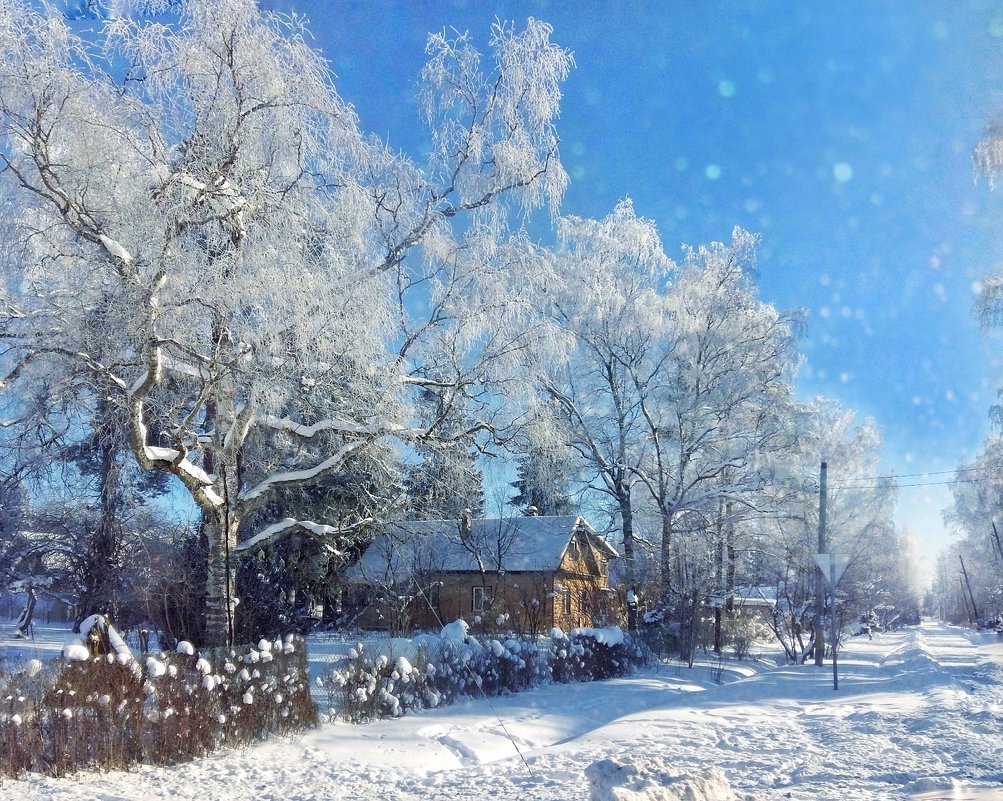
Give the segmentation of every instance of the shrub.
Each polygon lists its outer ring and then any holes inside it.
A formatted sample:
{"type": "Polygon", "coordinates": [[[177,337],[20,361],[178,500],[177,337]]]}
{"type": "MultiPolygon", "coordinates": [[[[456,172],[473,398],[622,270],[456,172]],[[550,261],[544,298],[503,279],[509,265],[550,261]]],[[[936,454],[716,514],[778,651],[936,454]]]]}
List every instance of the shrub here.
{"type": "Polygon", "coordinates": [[[463,697],[512,693],[552,680],[560,682],[592,680],[624,675],[634,666],[645,661],[644,651],[639,644],[625,638],[618,628],[577,630],[569,637],[558,629],[553,629],[549,649],[541,650],[539,641],[532,637],[513,637],[480,641],[470,638],[443,637],[438,640],[427,641],[418,649],[413,666],[401,657],[367,655],[361,645],[353,649],[345,666],[329,672],[326,678],[332,710],[344,719],[355,723],[401,715],[410,709],[431,708],[452,703],[463,697]]]}
{"type": "Polygon", "coordinates": [[[725,642],[729,644],[733,653],[737,659],[742,660],[747,658],[756,642],[773,637],[772,633],[763,621],[756,615],[746,615],[738,614],[734,618],[726,619],[724,631],[725,642]]]}
{"type": "Polygon", "coordinates": [[[603,629],[576,629],[572,631],[570,638],[558,629],[552,630],[552,673],[554,680],[559,682],[600,680],[625,675],[635,666],[646,662],[646,653],[642,645],[624,636],[623,632],[616,626],[603,629]]]}
{"type": "Polygon", "coordinates": [[[406,709],[420,704],[421,697],[418,693],[421,674],[402,656],[394,660],[384,654],[372,658],[364,652],[364,647],[360,644],[350,652],[350,659],[346,669],[337,672],[328,685],[334,690],[333,707],[339,709],[346,720],[358,723],[384,717],[394,717],[403,714],[406,709]]]}
{"type": "Polygon", "coordinates": [[[222,745],[241,745],[274,733],[284,733],[316,725],[318,715],[310,697],[304,642],[293,637],[235,651],[222,649],[201,654],[182,642],[177,653],[149,656],[144,663],[136,662],[126,650],[108,646],[110,627],[105,627],[95,636],[67,648],[66,655],[46,668],[32,661],[23,669],[0,675],[0,696],[6,700],[0,708],[0,776],[17,777],[30,770],[58,777],[83,768],[122,769],[136,763],[172,764],[201,756],[222,745]]]}
{"type": "Polygon", "coordinates": [[[650,623],[646,615],[645,624],[639,633],[640,639],[648,650],[657,657],[663,659],[681,655],[683,650],[683,644],[680,624],[665,622],[662,617],[652,618],[650,623]]]}
{"type": "Polygon", "coordinates": [[[585,673],[585,649],[583,643],[574,641],[556,627],[551,633],[550,663],[552,680],[561,683],[567,683],[581,680],[585,673]]]}

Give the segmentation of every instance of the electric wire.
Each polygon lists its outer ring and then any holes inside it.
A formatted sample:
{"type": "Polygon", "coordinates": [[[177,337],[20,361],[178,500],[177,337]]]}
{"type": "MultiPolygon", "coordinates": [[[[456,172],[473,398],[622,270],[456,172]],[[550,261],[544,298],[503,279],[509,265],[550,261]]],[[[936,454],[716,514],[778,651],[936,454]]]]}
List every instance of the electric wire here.
{"type": "MultiPolygon", "coordinates": [[[[980,478],[957,479],[945,481],[923,482],[890,485],[896,489],[907,488],[941,486],[948,486],[960,484],[976,483],[993,480],[993,476],[988,476],[980,478]]],[[[830,488],[849,490],[862,489],[860,490],[877,489],[882,488],[889,485],[877,483],[879,484],[844,484],[830,485],[830,488]]]]}
{"type": "Polygon", "coordinates": [[[860,489],[865,490],[881,488],[885,485],[877,482],[893,482],[896,489],[921,487],[946,486],[969,483],[975,483],[992,480],[995,475],[988,475],[966,478],[958,477],[940,481],[897,483],[900,478],[918,478],[948,475],[957,476],[963,473],[984,473],[989,471],[990,467],[975,467],[971,468],[959,468],[954,470],[934,471],[929,471],[907,474],[893,474],[874,476],[863,476],[832,479],[828,483],[833,489],[860,489]]]}
{"type": "MultiPolygon", "coordinates": [[[[464,662],[464,667],[474,681],[475,686],[480,690],[481,694],[498,721],[503,731],[517,753],[531,778],[536,779],[535,774],[518,744],[507,728],[504,721],[494,706],[467,662],[464,662]]],[[[411,573],[411,579],[415,586],[439,625],[445,627],[442,619],[415,575],[411,573]]]]}

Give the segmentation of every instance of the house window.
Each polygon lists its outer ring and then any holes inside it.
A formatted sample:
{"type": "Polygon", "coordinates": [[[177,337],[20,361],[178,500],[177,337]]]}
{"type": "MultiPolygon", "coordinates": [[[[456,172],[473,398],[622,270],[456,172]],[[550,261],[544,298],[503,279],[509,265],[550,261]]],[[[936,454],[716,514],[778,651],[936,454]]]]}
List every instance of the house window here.
{"type": "Polygon", "coordinates": [[[472,611],[477,612],[483,612],[490,608],[493,598],[493,585],[486,585],[484,586],[474,586],[472,589],[472,611]]]}
{"type": "Polygon", "coordinates": [[[570,615],[572,607],[571,604],[571,591],[566,588],[559,588],[557,592],[561,602],[561,607],[563,615],[570,615]]]}
{"type": "Polygon", "coordinates": [[[428,587],[427,598],[429,606],[436,609],[440,606],[440,596],[441,582],[434,582],[428,587]]]}

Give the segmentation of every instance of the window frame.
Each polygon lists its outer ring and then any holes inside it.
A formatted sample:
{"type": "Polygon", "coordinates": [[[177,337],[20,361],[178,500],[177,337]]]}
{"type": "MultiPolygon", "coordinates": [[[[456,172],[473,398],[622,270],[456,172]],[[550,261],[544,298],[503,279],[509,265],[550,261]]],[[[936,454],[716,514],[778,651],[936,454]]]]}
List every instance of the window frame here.
{"type": "Polygon", "coordinates": [[[494,585],[476,585],[472,587],[471,604],[471,611],[482,613],[490,610],[492,604],[494,599],[493,593],[494,585]]]}
{"type": "Polygon", "coordinates": [[[570,616],[572,613],[572,598],[571,589],[567,587],[559,587],[556,591],[561,600],[561,613],[565,616],[570,616]]]}

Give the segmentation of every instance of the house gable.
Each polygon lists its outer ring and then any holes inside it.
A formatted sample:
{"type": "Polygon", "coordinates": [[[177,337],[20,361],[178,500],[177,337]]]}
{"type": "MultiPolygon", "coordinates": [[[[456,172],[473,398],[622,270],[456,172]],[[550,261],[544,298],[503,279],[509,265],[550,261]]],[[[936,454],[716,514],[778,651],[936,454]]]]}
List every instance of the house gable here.
{"type": "Polygon", "coordinates": [[[559,571],[566,574],[603,579],[608,579],[608,567],[610,559],[618,557],[618,553],[585,524],[575,527],[562,555],[558,567],[559,571]]]}

